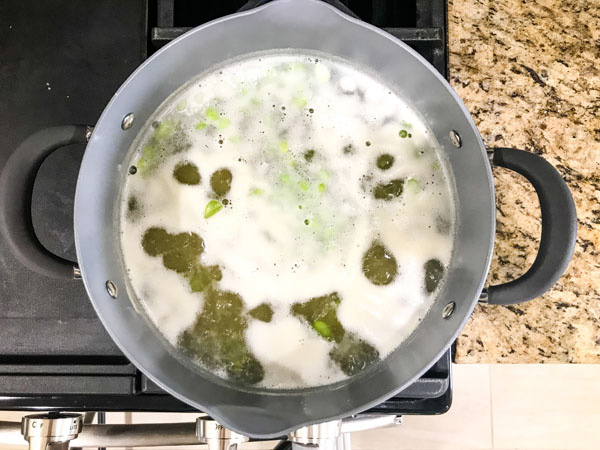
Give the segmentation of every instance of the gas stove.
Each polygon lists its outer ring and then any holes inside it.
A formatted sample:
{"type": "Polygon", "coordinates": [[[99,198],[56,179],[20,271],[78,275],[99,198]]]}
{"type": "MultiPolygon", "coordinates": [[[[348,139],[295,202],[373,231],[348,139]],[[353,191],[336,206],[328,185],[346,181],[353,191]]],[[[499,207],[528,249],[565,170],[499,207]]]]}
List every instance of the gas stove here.
{"type": "MultiPolygon", "coordinates": [[[[104,107],[118,87],[136,67],[159,48],[191,28],[224,15],[265,4],[268,0],[225,0],[217,2],[200,2],[193,0],[98,0],[94,2],[21,0],[0,3],[0,62],[0,95],[5,107],[0,110],[0,168],[21,141],[32,133],[44,127],[74,123],[95,123],[104,107]]],[[[31,272],[16,261],[0,237],[0,410],[72,411],[152,411],[173,412],[194,411],[191,407],[162,391],[130,363],[112,341],[97,318],[80,281],[67,282],[48,279],[31,272]]],[[[444,0],[413,0],[402,2],[391,0],[326,0],[345,12],[381,28],[405,42],[419,52],[447,77],[446,5],[444,0]]],[[[58,150],[47,159],[40,169],[34,190],[32,210],[34,227],[43,245],[58,255],[75,260],[73,233],[73,199],[78,170],[84,147],[75,145],[58,150]]],[[[401,393],[366,412],[367,417],[390,417],[379,421],[388,425],[404,414],[439,414],[447,411],[451,403],[451,354],[450,349],[428,372],[401,393]]],[[[349,421],[330,426],[352,429],[349,421]]],[[[195,434],[204,422],[192,426],[195,434]]]]}

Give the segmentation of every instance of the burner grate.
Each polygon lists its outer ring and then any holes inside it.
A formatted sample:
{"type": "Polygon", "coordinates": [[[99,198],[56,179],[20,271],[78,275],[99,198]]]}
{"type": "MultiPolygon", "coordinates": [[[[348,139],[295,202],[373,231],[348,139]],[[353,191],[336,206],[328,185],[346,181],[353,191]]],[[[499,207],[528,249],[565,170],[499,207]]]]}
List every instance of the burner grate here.
{"type": "MultiPolygon", "coordinates": [[[[8,107],[0,110],[0,167],[20,141],[40,128],[71,123],[95,123],[104,107],[121,83],[147,56],[188,29],[227,14],[257,5],[265,0],[224,0],[216,1],[176,0],[98,0],[91,2],[21,0],[0,3],[0,57],[6,70],[0,72],[0,97],[8,107]]],[[[192,411],[189,407],[158,388],[128,361],[110,339],[95,314],[80,282],[62,283],[33,274],[16,261],[0,237],[0,410],[143,411],[192,411]]],[[[328,0],[341,9],[345,7],[361,19],[383,28],[417,50],[447,77],[446,24],[446,5],[444,0],[328,0]]],[[[74,259],[72,220],[73,194],[83,148],[75,146],[56,151],[40,168],[33,198],[34,226],[43,245],[61,256],[74,259]]],[[[448,410],[451,403],[451,360],[449,351],[429,371],[403,392],[370,411],[395,414],[439,414],[448,410]]]]}
{"type": "MultiPolygon", "coordinates": [[[[444,0],[418,0],[403,2],[388,0],[361,1],[357,0],[323,0],[346,13],[381,28],[411,46],[429,61],[441,73],[447,78],[448,66],[446,46],[446,4],[444,0]]],[[[216,2],[199,2],[192,0],[155,0],[151,5],[149,12],[151,31],[148,51],[149,55],[166,44],[194,27],[231,13],[250,9],[267,3],[271,0],[251,0],[246,2],[231,0],[216,2]]]]}

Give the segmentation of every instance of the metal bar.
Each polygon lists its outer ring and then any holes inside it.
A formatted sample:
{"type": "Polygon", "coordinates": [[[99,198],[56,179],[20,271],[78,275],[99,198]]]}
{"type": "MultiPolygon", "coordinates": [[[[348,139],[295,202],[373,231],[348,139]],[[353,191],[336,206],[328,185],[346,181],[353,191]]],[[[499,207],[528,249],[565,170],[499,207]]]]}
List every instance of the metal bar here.
{"type": "Polygon", "coordinates": [[[400,416],[384,414],[376,415],[371,415],[368,414],[364,415],[359,415],[355,417],[348,418],[343,420],[341,426],[341,433],[350,433],[375,429],[386,428],[402,424],[402,417],[400,416]]]}
{"type": "MultiPolygon", "coordinates": [[[[77,438],[71,441],[71,447],[141,447],[164,446],[199,445],[198,439],[196,435],[196,422],[183,423],[136,424],[126,425],[85,425],[82,431],[77,438]]],[[[27,446],[27,442],[21,434],[21,424],[16,422],[0,422],[0,444],[27,446]]]]}
{"type": "MultiPolygon", "coordinates": [[[[435,27],[433,28],[383,28],[383,30],[400,39],[406,42],[443,42],[443,29],[435,27]]],[[[192,29],[192,27],[153,27],[151,31],[151,39],[154,46],[158,48],[162,46],[192,29]]]]}
{"type": "Polygon", "coordinates": [[[383,28],[384,31],[405,42],[443,42],[443,29],[434,27],[432,28],[383,28]]]}
{"type": "Polygon", "coordinates": [[[157,23],[159,27],[172,27],[174,24],[174,0],[157,0],[157,23]]]}

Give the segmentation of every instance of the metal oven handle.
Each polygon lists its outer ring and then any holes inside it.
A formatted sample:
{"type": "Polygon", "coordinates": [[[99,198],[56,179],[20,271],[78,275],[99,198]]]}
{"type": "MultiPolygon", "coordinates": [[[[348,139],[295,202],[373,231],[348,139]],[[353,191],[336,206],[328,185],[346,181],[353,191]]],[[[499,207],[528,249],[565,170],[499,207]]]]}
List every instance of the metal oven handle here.
{"type": "Polygon", "coordinates": [[[73,279],[79,270],[73,263],[50,252],[41,244],[35,233],[32,220],[31,208],[34,183],[40,167],[45,159],[54,151],[62,147],[73,144],[86,143],[91,135],[92,128],[85,125],[72,125],[51,127],[36,132],[23,141],[12,154],[0,174],[0,231],[12,252],[19,261],[31,270],[49,277],[63,279],[73,279]]]}

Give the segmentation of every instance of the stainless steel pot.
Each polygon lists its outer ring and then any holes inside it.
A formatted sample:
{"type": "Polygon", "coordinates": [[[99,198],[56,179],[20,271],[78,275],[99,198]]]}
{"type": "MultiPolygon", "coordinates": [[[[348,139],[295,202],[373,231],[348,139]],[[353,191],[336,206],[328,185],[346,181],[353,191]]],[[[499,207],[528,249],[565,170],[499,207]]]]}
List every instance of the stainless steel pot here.
{"type": "MultiPolygon", "coordinates": [[[[235,14],[198,27],[161,49],[132,74],[108,104],[92,134],[80,169],[75,202],[75,234],[79,268],[89,295],[101,320],[124,354],[161,387],[186,402],[210,414],[222,424],[242,434],[261,438],[278,436],[305,425],[346,416],[364,410],[399,392],[427,369],[448,348],[466,322],[482,292],[492,252],[495,229],[495,198],[489,155],[466,108],[447,82],[417,53],[393,37],[316,0],[278,0],[256,9],[235,14]],[[303,49],[329,53],[371,68],[391,84],[422,114],[443,149],[443,156],[452,171],[457,203],[457,222],[453,256],[440,294],[421,324],[402,345],[378,365],[346,381],[332,385],[291,391],[276,391],[238,386],[202,372],[170,352],[168,346],[128,298],[126,274],[122,268],[118,235],[118,202],[126,171],[130,145],[151,114],[174,91],[201,72],[224,60],[259,51],[275,49],[303,49]]],[[[515,281],[486,289],[488,303],[506,304],[538,297],[560,277],[572,255],[576,231],[576,214],[571,194],[558,172],[540,156],[514,149],[494,149],[493,163],[519,172],[531,181],[540,199],[542,215],[542,236],[538,255],[530,271],[515,281]]],[[[43,159],[57,147],[86,140],[86,127],[80,126],[46,129],[28,138],[9,159],[0,177],[0,229],[16,256],[28,267],[47,276],[73,277],[73,264],[48,252],[35,237],[31,221],[31,194],[35,175],[43,159]]]]}

